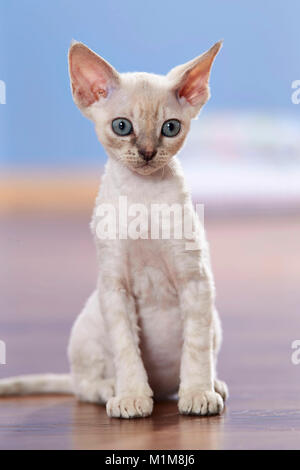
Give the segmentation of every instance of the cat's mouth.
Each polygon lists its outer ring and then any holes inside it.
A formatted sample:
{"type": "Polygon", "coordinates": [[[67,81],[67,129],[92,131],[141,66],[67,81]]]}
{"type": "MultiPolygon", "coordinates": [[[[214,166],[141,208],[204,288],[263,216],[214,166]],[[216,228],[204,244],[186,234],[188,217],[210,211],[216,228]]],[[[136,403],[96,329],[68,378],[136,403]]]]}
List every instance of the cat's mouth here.
{"type": "Polygon", "coordinates": [[[152,173],[157,170],[158,170],[157,166],[152,164],[151,163],[149,160],[148,162],[144,162],[132,168],[135,171],[140,174],[142,174],[147,175],[152,173]]]}
{"type": "Polygon", "coordinates": [[[150,164],[152,163],[148,162],[146,162],[138,166],[138,168],[143,168],[148,166],[149,167],[155,168],[156,167],[150,164]]]}

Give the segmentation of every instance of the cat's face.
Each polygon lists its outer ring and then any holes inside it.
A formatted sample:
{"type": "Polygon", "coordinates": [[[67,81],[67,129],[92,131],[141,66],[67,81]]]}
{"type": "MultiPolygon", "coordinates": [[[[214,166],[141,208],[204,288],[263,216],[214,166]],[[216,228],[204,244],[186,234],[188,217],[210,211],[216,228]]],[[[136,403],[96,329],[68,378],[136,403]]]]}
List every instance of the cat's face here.
{"type": "Polygon", "coordinates": [[[209,97],[209,89],[208,82],[211,65],[222,44],[218,43],[206,53],[190,62],[174,69],[166,76],[143,73],[120,74],[109,64],[81,43],[76,43],[71,46],[69,57],[70,61],[70,75],[74,100],[85,115],[94,121],[98,137],[110,156],[118,160],[133,171],[143,175],[148,175],[165,166],[182,146],[189,129],[191,119],[195,117],[209,97]]]}
{"type": "Polygon", "coordinates": [[[141,174],[148,175],[161,168],[178,152],[183,143],[189,129],[191,116],[182,107],[173,92],[169,89],[166,77],[159,77],[149,74],[138,73],[134,74],[120,75],[120,87],[112,93],[110,99],[105,103],[96,103],[93,108],[92,115],[98,137],[100,141],[109,153],[112,156],[131,169],[141,174]]]}

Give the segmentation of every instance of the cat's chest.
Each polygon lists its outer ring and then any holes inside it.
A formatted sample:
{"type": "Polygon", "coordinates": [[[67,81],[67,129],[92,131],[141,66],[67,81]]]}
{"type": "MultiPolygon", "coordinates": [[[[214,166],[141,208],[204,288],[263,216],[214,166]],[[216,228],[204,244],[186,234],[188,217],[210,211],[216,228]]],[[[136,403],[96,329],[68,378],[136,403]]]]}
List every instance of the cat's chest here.
{"type": "Polygon", "coordinates": [[[161,309],[165,309],[177,303],[177,292],[172,273],[169,268],[168,261],[166,257],[162,254],[163,248],[161,240],[137,240],[130,242],[128,248],[129,252],[128,261],[128,279],[131,291],[136,300],[137,305],[139,309],[145,309],[153,305],[161,309]]]}

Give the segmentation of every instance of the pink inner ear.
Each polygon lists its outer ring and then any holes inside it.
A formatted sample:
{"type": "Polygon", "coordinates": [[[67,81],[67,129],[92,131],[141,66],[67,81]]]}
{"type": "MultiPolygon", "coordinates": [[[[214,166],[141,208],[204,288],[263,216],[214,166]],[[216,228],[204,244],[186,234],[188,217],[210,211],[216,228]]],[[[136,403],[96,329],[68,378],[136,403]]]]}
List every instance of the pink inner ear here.
{"type": "Polygon", "coordinates": [[[198,64],[188,73],[183,85],[180,89],[178,93],[179,97],[183,97],[193,106],[204,104],[208,97],[209,92],[208,88],[209,70],[203,70],[202,64],[198,64]]]}
{"type": "Polygon", "coordinates": [[[216,56],[222,45],[222,41],[219,41],[208,51],[189,63],[189,67],[182,78],[180,87],[178,91],[179,97],[183,97],[193,106],[200,106],[204,104],[209,97],[209,77],[212,64],[216,56]]]}
{"type": "Polygon", "coordinates": [[[197,80],[199,81],[195,81],[192,85],[188,83],[185,85],[183,87],[179,92],[179,97],[183,97],[193,106],[203,103],[207,100],[208,96],[208,85],[202,80],[197,80]]]}
{"type": "Polygon", "coordinates": [[[75,98],[79,100],[82,106],[88,106],[98,100],[100,96],[107,96],[108,86],[107,80],[89,67],[89,63],[87,67],[83,62],[80,66],[73,68],[73,73],[72,88],[75,98]]]}
{"type": "Polygon", "coordinates": [[[75,44],[70,51],[70,71],[73,95],[79,106],[84,107],[90,106],[101,97],[106,97],[108,93],[116,74],[111,66],[85,46],[81,44],[75,44]]]}

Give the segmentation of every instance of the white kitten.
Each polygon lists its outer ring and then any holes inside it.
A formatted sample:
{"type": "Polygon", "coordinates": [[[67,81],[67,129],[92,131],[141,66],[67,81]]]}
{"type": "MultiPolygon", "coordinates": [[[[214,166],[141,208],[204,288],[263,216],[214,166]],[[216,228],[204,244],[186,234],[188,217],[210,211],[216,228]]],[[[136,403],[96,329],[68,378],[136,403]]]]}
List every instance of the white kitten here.
{"type": "Polygon", "coordinates": [[[216,358],[221,340],[220,322],[214,304],[215,293],[208,248],[203,229],[192,206],[190,195],[185,186],[180,164],[175,156],[183,144],[189,129],[191,119],[196,117],[209,96],[209,75],[213,61],[221,46],[220,41],[206,53],[187,63],[175,68],[166,77],[143,73],[120,74],[104,60],[81,43],[73,43],[69,54],[71,83],[74,100],[83,113],[95,123],[96,132],[109,157],[97,200],[92,225],[99,261],[99,273],[97,287],[73,327],[69,347],[71,375],[43,375],[0,380],[0,394],[44,392],[74,392],[81,400],[106,404],[108,416],[128,418],[151,415],[153,404],[152,396],[162,398],[179,391],[179,412],[186,414],[208,415],[221,413],[227,393],[227,386],[216,378],[216,358]],[[124,238],[118,230],[112,240],[97,236],[98,208],[112,206],[118,218],[124,217],[119,208],[120,196],[126,197],[128,207],[138,203],[150,211],[153,204],[178,204],[186,207],[188,216],[198,228],[193,240],[198,249],[187,250],[187,238],[151,239],[149,231],[138,239],[124,238]]]}

